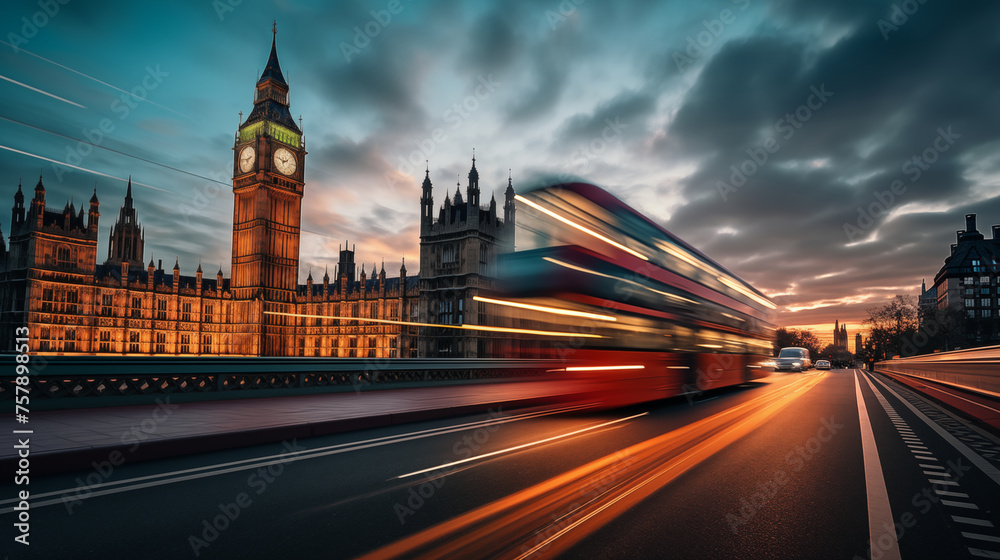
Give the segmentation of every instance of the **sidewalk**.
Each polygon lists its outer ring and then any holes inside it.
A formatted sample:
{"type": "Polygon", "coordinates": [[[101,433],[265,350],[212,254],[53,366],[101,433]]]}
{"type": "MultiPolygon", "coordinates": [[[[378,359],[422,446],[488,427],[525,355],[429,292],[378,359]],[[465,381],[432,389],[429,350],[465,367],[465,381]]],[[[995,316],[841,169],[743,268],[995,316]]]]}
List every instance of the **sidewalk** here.
{"type": "Polygon", "coordinates": [[[0,472],[11,473],[16,470],[18,438],[29,438],[31,475],[37,475],[91,468],[93,463],[109,462],[117,464],[259,444],[474,413],[500,407],[510,409],[549,404],[568,400],[565,384],[555,381],[527,381],[313,395],[200,402],[171,403],[167,394],[158,404],[146,405],[32,412],[28,424],[16,424],[13,411],[4,414],[0,427],[10,438],[11,444],[0,446],[0,472]],[[32,434],[14,434],[13,430],[33,430],[32,434]]]}

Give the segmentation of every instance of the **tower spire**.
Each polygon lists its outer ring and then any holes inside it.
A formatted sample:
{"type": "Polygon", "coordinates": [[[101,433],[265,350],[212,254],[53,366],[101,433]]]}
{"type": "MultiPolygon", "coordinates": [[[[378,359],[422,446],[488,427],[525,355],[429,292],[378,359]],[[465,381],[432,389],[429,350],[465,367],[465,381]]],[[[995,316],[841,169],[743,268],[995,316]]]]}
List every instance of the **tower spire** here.
{"type": "Polygon", "coordinates": [[[474,208],[479,208],[480,200],[479,174],[475,164],[475,151],[473,147],[472,166],[468,175],[468,179],[467,196],[468,204],[474,208]]]}
{"type": "Polygon", "coordinates": [[[270,79],[286,89],[288,86],[281,71],[276,51],[276,20],[272,29],[272,43],[270,53],[265,68],[260,77],[257,83],[259,85],[270,79]]]}

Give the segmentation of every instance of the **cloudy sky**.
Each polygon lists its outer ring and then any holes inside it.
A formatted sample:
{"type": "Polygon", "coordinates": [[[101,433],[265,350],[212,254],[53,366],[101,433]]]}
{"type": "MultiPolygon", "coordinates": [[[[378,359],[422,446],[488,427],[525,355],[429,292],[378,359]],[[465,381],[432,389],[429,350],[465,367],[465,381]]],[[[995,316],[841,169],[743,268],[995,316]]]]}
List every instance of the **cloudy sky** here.
{"type": "Polygon", "coordinates": [[[86,202],[96,184],[103,215],[99,259],[106,257],[108,232],[132,174],[137,208],[147,236],[145,259],[180,260],[182,271],[230,269],[232,145],[240,114],[252,110],[253,86],[269,55],[272,20],[277,20],[278,55],[290,87],[291,111],[302,119],[307,149],[300,278],[335,262],[335,251],[345,238],[358,246],[358,261],[384,263],[393,272],[406,256],[411,275],[417,267],[419,195],[424,160],[429,160],[437,205],[465,177],[475,147],[485,200],[505,187],[509,168],[516,188],[553,173],[569,173],[604,187],[776,299],[783,325],[824,325],[839,319],[855,326],[866,316],[865,310],[897,294],[916,294],[922,278],[933,279],[968,212],[976,212],[983,232],[1000,218],[1000,5],[994,2],[843,0],[725,0],[694,2],[579,0],[471,2],[436,0],[350,2],[226,0],[148,4],[144,2],[3,2],[0,57],[0,196],[12,196],[20,179],[29,193],[41,170],[51,206],[86,202]]]}

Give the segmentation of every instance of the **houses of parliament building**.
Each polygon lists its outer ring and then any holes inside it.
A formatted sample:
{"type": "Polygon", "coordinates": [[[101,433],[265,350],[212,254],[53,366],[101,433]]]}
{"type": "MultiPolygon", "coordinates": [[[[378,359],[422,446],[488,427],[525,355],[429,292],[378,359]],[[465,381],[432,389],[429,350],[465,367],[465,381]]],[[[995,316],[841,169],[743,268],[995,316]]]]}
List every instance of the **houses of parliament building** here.
{"type": "Polygon", "coordinates": [[[165,271],[161,262],[144,262],[144,235],[129,181],[124,201],[110,230],[108,257],[99,265],[97,251],[101,212],[96,187],[86,210],[67,203],[61,211],[48,206],[43,178],[39,178],[29,201],[20,183],[14,196],[8,245],[0,239],[0,343],[11,351],[16,327],[29,326],[29,352],[44,354],[137,355],[393,357],[484,357],[497,355],[501,340],[492,331],[449,328],[460,325],[485,325],[494,320],[473,297],[492,286],[492,275],[498,255],[513,250],[515,216],[514,191],[509,178],[500,219],[496,199],[481,207],[479,177],[473,158],[464,199],[458,189],[435,213],[429,169],[422,183],[419,275],[408,275],[404,264],[393,278],[383,269],[357,272],[354,247],[342,246],[333,274],[298,285],[301,203],[305,189],[304,171],[306,152],[302,132],[289,112],[289,88],[282,74],[273,36],[270,55],[256,86],[253,110],[237,130],[234,146],[233,179],[234,206],[231,275],[204,275],[200,264],[194,275],[182,275],[179,263],[165,271]]]}

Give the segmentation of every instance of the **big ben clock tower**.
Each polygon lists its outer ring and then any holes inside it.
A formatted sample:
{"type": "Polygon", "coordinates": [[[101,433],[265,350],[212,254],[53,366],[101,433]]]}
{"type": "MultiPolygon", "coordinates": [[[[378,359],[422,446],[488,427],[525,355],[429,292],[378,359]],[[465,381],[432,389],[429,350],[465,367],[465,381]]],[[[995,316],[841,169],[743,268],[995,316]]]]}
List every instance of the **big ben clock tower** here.
{"type": "MultiPolygon", "coordinates": [[[[239,128],[235,138],[233,178],[234,205],[231,290],[235,300],[256,300],[264,302],[265,310],[282,310],[294,300],[298,279],[299,244],[301,207],[304,185],[304,160],[306,153],[301,131],[289,111],[288,85],[283,77],[276,52],[276,26],[272,31],[272,44],[267,64],[256,84],[253,110],[239,128]]],[[[265,324],[261,346],[249,352],[276,355],[283,343],[274,336],[283,331],[281,318],[271,315],[258,318],[265,324]]]]}
{"type": "Polygon", "coordinates": [[[275,32],[266,66],[256,84],[253,110],[240,126],[235,139],[233,180],[234,204],[232,265],[232,288],[234,297],[244,299],[262,296],[265,301],[291,301],[297,287],[301,201],[304,185],[304,160],[306,153],[301,131],[289,111],[288,86],[283,77],[276,52],[275,32]]]}

